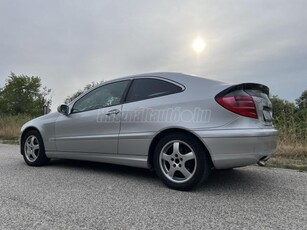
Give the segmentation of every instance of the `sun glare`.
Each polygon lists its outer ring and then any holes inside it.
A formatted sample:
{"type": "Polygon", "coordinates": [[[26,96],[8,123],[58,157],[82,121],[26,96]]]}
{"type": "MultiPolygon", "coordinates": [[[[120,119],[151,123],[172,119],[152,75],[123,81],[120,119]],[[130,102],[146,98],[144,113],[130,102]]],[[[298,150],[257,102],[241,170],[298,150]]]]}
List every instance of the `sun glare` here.
{"type": "Polygon", "coordinates": [[[201,53],[204,49],[206,47],[206,43],[205,42],[201,37],[197,37],[194,41],[192,45],[193,50],[197,53],[201,53]]]}

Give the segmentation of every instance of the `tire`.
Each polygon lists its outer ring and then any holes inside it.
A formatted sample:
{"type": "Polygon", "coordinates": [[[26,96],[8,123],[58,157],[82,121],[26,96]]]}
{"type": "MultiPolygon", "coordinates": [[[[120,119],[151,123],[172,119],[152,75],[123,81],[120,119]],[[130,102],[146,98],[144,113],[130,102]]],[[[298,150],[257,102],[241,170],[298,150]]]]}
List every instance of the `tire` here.
{"type": "Polygon", "coordinates": [[[186,191],[191,189],[203,183],[209,176],[211,171],[210,162],[211,162],[207,153],[197,139],[193,136],[181,133],[171,133],[162,138],[158,143],[155,149],[154,158],[154,167],[155,171],[165,185],[172,189],[186,191]]]}
{"type": "Polygon", "coordinates": [[[45,152],[44,144],[41,136],[39,132],[34,130],[28,132],[22,140],[22,145],[21,149],[23,157],[27,165],[32,166],[41,166],[47,164],[49,160],[46,155],[45,152]]]}

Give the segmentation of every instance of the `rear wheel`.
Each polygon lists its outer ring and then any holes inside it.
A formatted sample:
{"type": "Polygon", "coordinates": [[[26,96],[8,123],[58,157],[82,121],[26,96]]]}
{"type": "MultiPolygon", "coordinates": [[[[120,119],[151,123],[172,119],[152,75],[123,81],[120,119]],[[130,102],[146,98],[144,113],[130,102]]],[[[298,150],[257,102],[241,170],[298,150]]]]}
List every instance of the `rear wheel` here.
{"type": "Polygon", "coordinates": [[[173,189],[180,190],[189,190],[196,186],[200,184],[206,179],[207,179],[211,171],[210,166],[210,162],[209,158],[207,154],[204,150],[201,144],[192,136],[184,134],[176,133],[172,133],[174,134],[169,134],[160,140],[155,150],[154,159],[154,167],[157,174],[165,184],[169,187],[173,189]]]}
{"type": "Polygon", "coordinates": [[[45,165],[49,160],[50,159],[46,157],[44,145],[41,135],[37,131],[33,130],[28,132],[25,136],[22,141],[22,148],[21,148],[24,159],[26,163],[30,166],[38,166],[45,165]]]}

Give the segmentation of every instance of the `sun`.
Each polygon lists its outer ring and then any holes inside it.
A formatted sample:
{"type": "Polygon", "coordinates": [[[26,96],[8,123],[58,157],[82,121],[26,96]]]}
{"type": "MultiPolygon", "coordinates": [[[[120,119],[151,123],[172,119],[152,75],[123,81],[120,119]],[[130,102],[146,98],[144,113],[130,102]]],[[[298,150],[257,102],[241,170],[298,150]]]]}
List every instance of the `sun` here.
{"type": "Polygon", "coordinates": [[[197,37],[192,44],[192,46],[193,50],[197,53],[201,53],[204,49],[206,47],[206,43],[205,42],[201,37],[197,37]]]}

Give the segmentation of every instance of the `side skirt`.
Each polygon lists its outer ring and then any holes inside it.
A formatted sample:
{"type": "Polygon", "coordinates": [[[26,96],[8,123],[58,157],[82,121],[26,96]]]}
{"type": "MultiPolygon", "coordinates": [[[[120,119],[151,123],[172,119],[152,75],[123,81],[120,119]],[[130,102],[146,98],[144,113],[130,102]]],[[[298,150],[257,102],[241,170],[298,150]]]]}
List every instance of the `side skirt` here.
{"type": "Polygon", "coordinates": [[[48,158],[68,159],[81,160],[97,162],[116,164],[141,168],[148,168],[147,160],[147,156],[134,155],[112,154],[94,153],[72,152],[53,152],[49,151],[45,153],[48,158]]]}

